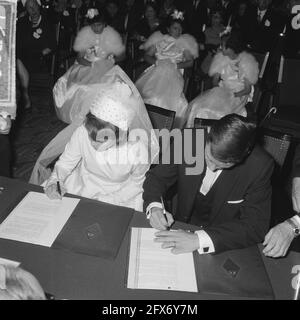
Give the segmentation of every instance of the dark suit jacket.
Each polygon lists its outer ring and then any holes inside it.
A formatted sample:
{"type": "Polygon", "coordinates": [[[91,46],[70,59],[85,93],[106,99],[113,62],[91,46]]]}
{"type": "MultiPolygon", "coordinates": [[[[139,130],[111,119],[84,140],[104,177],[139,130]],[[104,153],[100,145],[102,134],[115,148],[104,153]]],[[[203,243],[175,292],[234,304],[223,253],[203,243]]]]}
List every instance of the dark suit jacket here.
{"type": "Polygon", "coordinates": [[[247,33],[247,41],[251,46],[254,51],[263,52],[272,50],[275,45],[278,38],[279,33],[283,31],[284,27],[284,18],[280,14],[276,12],[271,8],[267,9],[267,10],[261,22],[258,22],[257,15],[257,7],[250,6],[246,12],[247,26],[248,24],[247,33]]]}
{"type": "MultiPolygon", "coordinates": [[[[213,241],[216,252],[246,247],[262,241],[269,227],[271,204],[271,187],[270,180],[273,170],[273,160],[264,150],[257,146],[243,163],[228,170],[223,170],[214,185],[215,193],[213,207],[210,214],[208,226],[204,228],[213,241]],[[237,201],[243,199],[243,203],[228,203],[228,201],[237,201]]],[[[181,165],[171,164],[169,165],[158,165],[148,172],[144,185],[144,210],[151,202],[160,202],[160,197],[165,195],[169,188],[177,182],[178,202],[175,219],[184,222],[190,222],[191,217],[196,196],[200,189],[205,172],[199,175],[186,175],[184,170],[188,167],[185,163],[181,165]]]]}
{"type": "Polygon", "coordinates": [[[300,177],[300,143],[299,143],[296,149],[294,158],[293,167],[293,171],[292,173],[293,177],[300,177]]]}
{"type": "Polygon", "coordinates": [[[185,23],[187,28],[187,32],[192,35],[196,38],[198,42],[203,42],[205,41],[205,37],[203,32],[202,31],[204,23],[206,26],[209,22],[209,17],[207,9],[202,3],[202,1],[200,1],[196,10],[194,9],[193,5],[193,1],[187,1],[185,5],[184,10],[185,23]]]}

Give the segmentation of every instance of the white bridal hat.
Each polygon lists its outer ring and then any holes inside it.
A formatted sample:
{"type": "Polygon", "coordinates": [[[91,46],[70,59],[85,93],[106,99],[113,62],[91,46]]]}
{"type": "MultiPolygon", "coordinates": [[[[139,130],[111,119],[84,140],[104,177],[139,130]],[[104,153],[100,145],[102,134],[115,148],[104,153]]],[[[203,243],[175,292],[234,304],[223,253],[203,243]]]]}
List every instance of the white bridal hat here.
{"type": "Polygon", "coordinates": [[[102,120],[110,123],[116,126],[125,131],[129,129],[134,117],[134,110],[130,107],[133,94],[130,88],[127,84],[118,81],[105,90],[101,90],[93,101],[90,108],[90,112],[96,117],[102,120]]]}

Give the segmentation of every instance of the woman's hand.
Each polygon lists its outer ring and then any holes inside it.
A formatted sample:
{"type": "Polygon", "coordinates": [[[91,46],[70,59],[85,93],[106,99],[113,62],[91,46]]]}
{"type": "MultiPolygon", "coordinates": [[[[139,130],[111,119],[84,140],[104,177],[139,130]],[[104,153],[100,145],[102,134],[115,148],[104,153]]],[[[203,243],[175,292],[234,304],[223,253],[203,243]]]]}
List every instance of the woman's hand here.
{"type": "Polygon", "coordinates": [[[67,191],[62,182],[59,182],[60,190],[60,192],[59,192],[57,184],[57,182],[54,182],[44,188],[44,191],[48,198],[53,200],[56,199],[62,199],[63,196],[67,191]]]}
{"type": "Polygon", "coordinates": [[[0,115],[0,134],[4,134],[5,135],[9,133],[11,126],[11,120],[10,116],[8,116],[5,118],[0,115]]]}

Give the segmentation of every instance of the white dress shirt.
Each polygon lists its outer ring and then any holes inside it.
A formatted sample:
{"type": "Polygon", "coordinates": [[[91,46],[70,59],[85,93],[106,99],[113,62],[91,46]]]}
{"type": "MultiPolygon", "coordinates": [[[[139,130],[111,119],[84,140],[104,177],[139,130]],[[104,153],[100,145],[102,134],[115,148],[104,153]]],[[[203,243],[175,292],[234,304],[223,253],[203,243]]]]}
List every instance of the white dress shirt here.
{"type": "Polygon", "coordinates": [[[258,8],[258,11],[257,15],[259,18],[260,23],[263,19],[266,13],[267,9],[263,10],[259,10],[258,8]]]}
{"type": "MultiPolygon", "coordinates": [[[[203,230],[194,231],[196,235],[197,234],[199,241],[199,248],[198,250],[199,254],[204,254],[211,253],[215,252],[215,248],[212,240],[207,233],[203,230]]],[[[205,196],[209,191],[212,187],[221,173],[222,171],[223,170],[218,170],[214,172],[212,171],[207,167],[206,172],[199,191],[205,196]]],[[[151,215],[151,209],[155,207],[157,208],[161,208],[162,210],[162,204],[158,202],[151,202],[146,209],[147,219],[150,219],[151,215]]]]}

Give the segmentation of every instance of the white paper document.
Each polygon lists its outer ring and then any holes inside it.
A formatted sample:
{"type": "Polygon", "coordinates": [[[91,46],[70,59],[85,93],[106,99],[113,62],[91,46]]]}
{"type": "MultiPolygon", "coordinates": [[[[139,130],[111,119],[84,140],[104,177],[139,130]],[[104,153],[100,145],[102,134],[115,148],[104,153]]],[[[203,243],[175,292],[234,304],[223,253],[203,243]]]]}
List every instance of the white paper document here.
{"type": "Polygon", "coordinates": [[[154,242],[154,234],[157,230],[150,228],[132,228],[129,262],[127,287],[134,289],[152,289],[169,290],[193,292],[198,292],[197,285],[194,263],[193,254],[191,253],[176,255],[171,253],[170,249],[161,249],[161,243],[154,242]]]}
{"type": "Polygon", "coordinates": [[[18,267],[20,264],[20,262],[18,262],[11,260],[3,258],[0,258],[0,265],[4,265],[14,267],[18,267]]]}
{"type": "Polygon", "coordinates": [[[43,193],[29,192],[3,222],[0,226],[0,238],[2,238],[40,245],[50,247],[71,215],[80,200],[78,199],[63,197],[63,200],[51,200],[43,193]]]}

